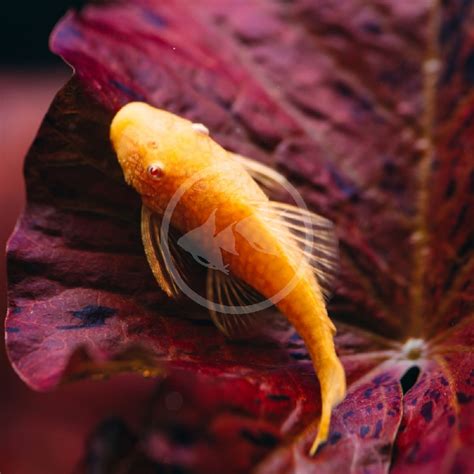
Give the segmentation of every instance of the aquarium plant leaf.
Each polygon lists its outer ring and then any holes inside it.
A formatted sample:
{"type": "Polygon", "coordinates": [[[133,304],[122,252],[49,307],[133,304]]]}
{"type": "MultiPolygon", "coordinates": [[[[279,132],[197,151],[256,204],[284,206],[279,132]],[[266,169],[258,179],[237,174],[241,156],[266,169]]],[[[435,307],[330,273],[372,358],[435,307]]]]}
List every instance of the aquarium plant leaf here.
{"type": "Polygon", "coordinates": [[[131,371],[160,379],[134,450],[142,450],[126,464],[145,458],[152,465],[206,473],[230,468],[237,472],[388,472],[472,472],[474,372],[473,360],[474,240],[474,46],[472,2],[332,0],[325,3],[313,0],[241,2],[237,0],[169,1],[135,0],[116,4],[92,5],[67,13],[53,32],[50,47],[75,69],[74,76],[57,95],[28,154],[25,167],[28,202],[8,245],[9,309],[6,324],[7,347],[13,367],[28,386],[47,391],[65,381],[131,371]],[[310,208],[334,221],[340,241],[341,271],[329,311],[339,330],[335,341],[348,378],[348,397],[334,410],[329,439],[312,459],[307,454],[319,420],[319,388],[302,342],[289,328],[280,328],[261,341],[233,343],[225,339],[193,305],[172,303],[157,287],[146,262],[139,234],[140,199],[125,183],[109,143],[108,131],[113,114],[129,101],[144,101],[206,125],[221,146],[277,169],[298,187],[310,208]]]}

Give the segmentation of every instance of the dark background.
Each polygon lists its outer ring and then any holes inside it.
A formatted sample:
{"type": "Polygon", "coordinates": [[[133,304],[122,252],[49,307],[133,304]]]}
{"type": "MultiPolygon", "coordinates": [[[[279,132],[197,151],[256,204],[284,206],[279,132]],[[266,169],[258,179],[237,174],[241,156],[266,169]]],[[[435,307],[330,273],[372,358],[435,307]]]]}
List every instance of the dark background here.
{"type": "MultiPolygon", "coordinates": [[[[0,339],[0,474],[64,474],[74,472],[79,461],[84,458],[88,439],[101,423],[111,417],[120,416],[135,430],[140,422],[133,413],[133,407],[146,404],[150,384],[133,376],[121,376],[105,382],[84,381],[66,386],[47,394],[34,392],[25,385],[11,368],[6,354],[2,335],[0,339]]],[[[2,334],[7,302],[6,289],[6,268],[3,250],[24,204],[23,160],[35,136],[41,121],[56,93],[71,75],[70,69],[58,58],[48,51],[48,34],[70,5],[77,6],[80,2],[5,0],[0,7],[0,155],[0,249],[0,317],[2,334]]],[[[92,469],[87,472],[103,472],[92,469]]]]}
{"type": "Polygon", "coordinates": [[[0,15],[1,20],[0,37],[0,65],[25,69],[34,67],[43,69],[61,65],[62,61],[49,51],[48,44],[49,33],[62,15],[70,8],[81,8],[85,1],[37,0],[24,1],[20,0],[6,0],[2,3],[0,15]]]}

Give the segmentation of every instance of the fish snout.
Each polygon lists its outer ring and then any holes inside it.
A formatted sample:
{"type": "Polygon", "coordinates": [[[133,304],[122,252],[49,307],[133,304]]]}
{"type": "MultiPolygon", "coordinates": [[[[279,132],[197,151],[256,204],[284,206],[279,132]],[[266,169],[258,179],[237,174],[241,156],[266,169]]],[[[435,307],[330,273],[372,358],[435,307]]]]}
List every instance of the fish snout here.
{"type": "Polygon", "coordinates": [[[120,148],[121,142],[127,134],[127,129],[130,127],[138,129],[147,123],[149,123],[150,115],[152,114],[153,108],[144,102],[131,102],[122,107],[116,114],[111,122],[110,131],[110,138],[115,149],[120,148]]]}
{"type": "Polygon", "coordinates": [[[137,102],[133,102],[126,105],[119,110],[113,119],[110,128],[110,139],[124,174],[124,178],[129,185],[136,187],[138,181],[144,170],[142,143],[141,137],[148,118],[152,109],[148,104],[137,102]]]}

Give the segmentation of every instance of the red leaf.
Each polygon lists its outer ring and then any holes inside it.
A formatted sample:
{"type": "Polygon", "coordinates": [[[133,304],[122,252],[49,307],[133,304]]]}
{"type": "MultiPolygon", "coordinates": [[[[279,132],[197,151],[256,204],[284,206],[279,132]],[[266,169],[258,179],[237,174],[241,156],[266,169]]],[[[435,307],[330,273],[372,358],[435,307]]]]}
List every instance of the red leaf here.
{"type": "Polygon", "coordinates": [[[472,472],[473,424],[473,305],[474,167],[471,155],[474,138],[474,68],[473,3],[459,0],[440,6],[431,2],[359,1],[251,2],[208,0],[198,2],[136,0],[123,5],[89,7],[66,15],[53,34],[51,47],[75,68],[76,75],[56,97],[26,161],[28,205],[9,244],[10,307],[7,322],[7,343],[12,364],[23,379],[35,389],[50,389],[63,380],[131,370],[148,375],[168,374],[155,397],[149,421],[129,462],[185,468],[198,472],[221,470],[272,472],[341,472],[386,472],[390,465],[395,472],[472,472]],[[171,305],[158,290],[145,261],[138,233],[139,197],[125,185],[107,138],[112,113],[130,100],[143,100],[207,125],[221,145],[277,167],[296,183],[310,206],[335,220],[341,241],[342,275],[330,312],[339,325],[337,345],[348,375],[348,398],[334,411],[330,438],[313,459],[306,456],[319,416],[318,386],[302,342],[290,331],[281,331],[265,342],[241,344],[227,342],[210,323],[175,316],[193,316],[195,309],[171,305]],[[179,394],[170,403],[169,392],[179,394]]]}

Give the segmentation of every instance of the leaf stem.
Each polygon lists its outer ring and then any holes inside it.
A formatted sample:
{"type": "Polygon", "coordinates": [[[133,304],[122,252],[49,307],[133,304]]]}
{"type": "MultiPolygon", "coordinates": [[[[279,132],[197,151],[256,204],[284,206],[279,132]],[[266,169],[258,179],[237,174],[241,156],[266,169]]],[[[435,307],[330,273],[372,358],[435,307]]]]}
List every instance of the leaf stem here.
{"type": "Polygon", "coordinates": [[[412,277],[412,284],[410,293],[411,303],[409,333],[410,337],[421,337],[423,333],[423,325],[425,302],[425,279],[430,253],[430,234],[428,221],[430,190],[429,185],[435,152],[434,143],[434,125],[436,114],[436,93],[440,64],[438,45],[438,36],[440,24],[440,14],[439,1],[435,0],[430,11],[429,26],[429,42],[426,56],[423,66],[423,97],[424,101],[423,128],[423,134],[417,145],[422,150],[423,154],[419,164],[418,175],[417,215],[415,221],[415,230],[412,236],[414,248],[414,263],[412,277]]]}

